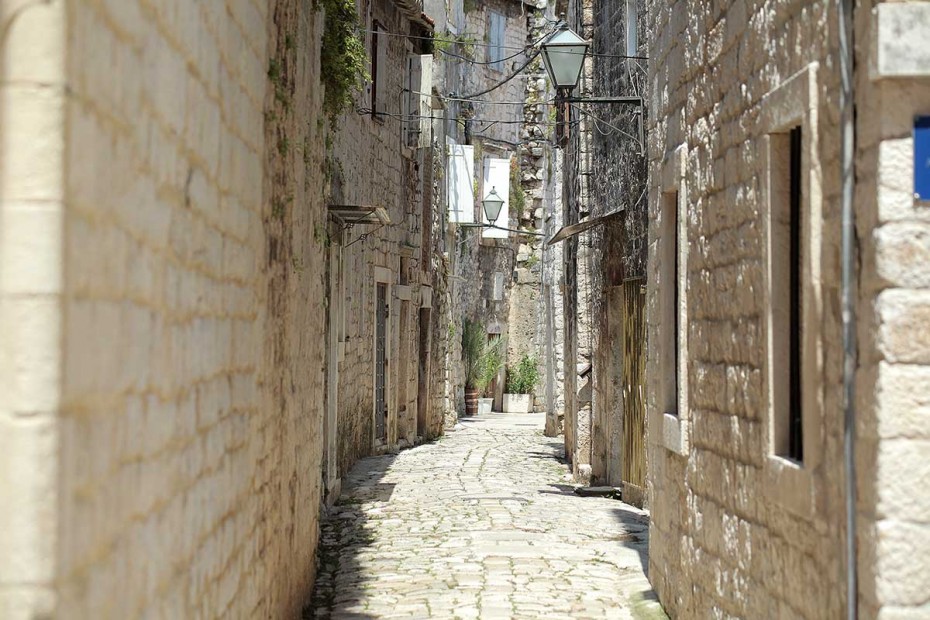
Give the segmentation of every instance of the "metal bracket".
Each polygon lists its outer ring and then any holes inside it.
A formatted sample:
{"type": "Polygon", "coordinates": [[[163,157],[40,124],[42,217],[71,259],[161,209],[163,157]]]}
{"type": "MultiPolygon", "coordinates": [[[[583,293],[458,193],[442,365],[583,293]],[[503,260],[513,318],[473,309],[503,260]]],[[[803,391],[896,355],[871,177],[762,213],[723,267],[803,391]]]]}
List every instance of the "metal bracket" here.
{"type": "MultiPolygon", "coordinates": [[[[367,240],[368,238],[381,229],[386,226],[383,224],[372,230],[362,234],[357,238],[343,247],[347,248],[358,242],[367,240]]],[[[350,231],[353,226],[352,224],[347,224],[344,229],[346,232],[350,231]]]]}

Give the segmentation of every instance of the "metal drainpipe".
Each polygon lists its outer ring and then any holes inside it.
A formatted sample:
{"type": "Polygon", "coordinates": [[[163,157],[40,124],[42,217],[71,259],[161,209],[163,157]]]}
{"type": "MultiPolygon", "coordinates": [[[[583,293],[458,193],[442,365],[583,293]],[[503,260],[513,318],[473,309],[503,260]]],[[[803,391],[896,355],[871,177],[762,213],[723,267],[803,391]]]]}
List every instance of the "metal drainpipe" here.
{"type": "Polygon", "coordinates": [[[854,90],[855,68],[854,45],[854,0],[838,0],[841,89],[840,95],[841,117],[842,241],[841,254],[842,272],[841,291],[844,358],[843,379],[844,405],[844,460],[846,472],[846,550],[847,580],[847,619],[854,620],[858,617],[857,535],[856,524],[857,485],[855,459],[855,375],[857,363],[856,318],[856,237],[854,203],[855,177],[855,111],[854,90]]]}

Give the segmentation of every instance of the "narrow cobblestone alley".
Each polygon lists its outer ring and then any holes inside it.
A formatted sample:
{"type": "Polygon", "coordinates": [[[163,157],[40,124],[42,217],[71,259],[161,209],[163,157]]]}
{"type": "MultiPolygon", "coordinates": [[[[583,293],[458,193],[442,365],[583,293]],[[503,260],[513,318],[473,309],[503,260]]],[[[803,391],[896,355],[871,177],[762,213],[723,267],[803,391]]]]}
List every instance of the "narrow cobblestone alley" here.
{"type": "Polygon", "coordinates": [[[566,479],[561,440],[544,437],[542,415],[492,415],[462,420],[459,428],[436,442],[393,455],[363,459],[351,472],[341,497],[322,522],[320,566],[311,618],[622,618],[663,617],[644,573],[647,564],[648,518],[645,512],[612,499],[579,497],[566,479]]]}

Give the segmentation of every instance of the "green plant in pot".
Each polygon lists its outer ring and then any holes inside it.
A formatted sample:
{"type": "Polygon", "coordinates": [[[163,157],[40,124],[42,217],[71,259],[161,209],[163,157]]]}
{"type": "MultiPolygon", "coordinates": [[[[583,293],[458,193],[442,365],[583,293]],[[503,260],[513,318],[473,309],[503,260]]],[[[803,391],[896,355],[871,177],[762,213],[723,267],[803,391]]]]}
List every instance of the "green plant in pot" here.
{"type": "MultiPolygon", "coordinates": [[[[488,343],[483,358],[477,384],[479,391],[479,395],[489,396],[489,387],[497,377],[505,362],[505,347],[503,341],[499,338],[488,343]]],[[[478,413],[491,413],[493,398],[478,398],[478,413]]]]}
{"type": "Polygon", "coordinates": [[[510,413],[525,413],[530,412],[532,404],[532,395],[539,381],[540,376],[538,360],[528,355],[523,355],[516,367],[508,369],[504,398],[504,411],[510,413]]]}
{"type": "Polygon", "coordinates": [[[503,364],[503,341],[499,339],[489,342],[484,329],[479,322],[466,319],[464,323],[462,337],[462,356],[465,373],[465,412],[468,417],[477,413],[479,396],[494,378],[503,364]]]}

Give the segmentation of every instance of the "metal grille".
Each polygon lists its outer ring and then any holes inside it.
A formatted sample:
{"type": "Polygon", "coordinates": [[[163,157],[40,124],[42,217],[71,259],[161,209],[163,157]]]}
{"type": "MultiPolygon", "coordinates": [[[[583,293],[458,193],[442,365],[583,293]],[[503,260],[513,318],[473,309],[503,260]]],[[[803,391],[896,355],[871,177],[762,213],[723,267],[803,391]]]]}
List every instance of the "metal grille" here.
{"type": "Polygon", "coordinates": [[[387,412],[385,393],[386,367],[386,334],[387,302],[386,297],[387,285],[378,282],[376,300],[376,336],[375,381],[375,414],[376,434],[378,438],[387,440],[386,426],[387,412]]]}
{"type": "Polygon", "coordinates": [[[638,278],[624,281],[624,337],[623,390],[623,439],[622,478],[625,483],[644,489],[646,476],[644,379],[645,373],[645,280],[638,278]]]}

